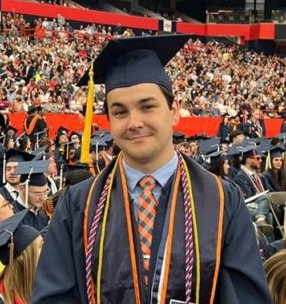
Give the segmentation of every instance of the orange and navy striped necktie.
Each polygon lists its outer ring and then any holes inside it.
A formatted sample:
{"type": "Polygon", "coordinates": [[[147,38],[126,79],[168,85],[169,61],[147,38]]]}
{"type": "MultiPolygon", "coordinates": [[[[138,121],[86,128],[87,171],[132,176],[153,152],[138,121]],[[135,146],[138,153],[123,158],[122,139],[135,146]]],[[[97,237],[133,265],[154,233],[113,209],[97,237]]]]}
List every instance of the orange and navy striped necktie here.
{"type": "Polygon", "coordinates": [[[141,248],[143,256],[143,264],[145,273],[144,275],[144,279],[146,286],[148,283],[148,275],[150,263],[151,250],[152,238],[153,227],[156,214],[157,202],[152,192],[156,185],[156,181],[154,177],[147,175],[142,178],[139,183],[142,188],[142,192],[140,194],[138,198],[138,225],[139,233],[141,244],[141,248]]]}

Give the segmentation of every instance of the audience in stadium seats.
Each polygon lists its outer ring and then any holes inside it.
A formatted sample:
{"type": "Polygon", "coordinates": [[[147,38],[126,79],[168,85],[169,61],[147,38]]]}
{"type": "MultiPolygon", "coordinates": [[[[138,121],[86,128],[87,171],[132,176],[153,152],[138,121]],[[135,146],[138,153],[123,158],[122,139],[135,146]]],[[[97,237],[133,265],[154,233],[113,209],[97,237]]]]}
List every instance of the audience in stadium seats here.
{"type": "MultiPolygon", "coordinates": [[[[25,111],[31,104],[42,104],[44,109],[48,112],[62,112],[77,113],[82,110],[85,100],[76,84],[78,80],[89,66],[90,60],[96,56],[107,40],[120,35],[131,38],[134,34],[131,29],[123,29],[120,25],[116,27],[96,25],[88,25],[76,30],[60,15],[55,19],[43,18],[36,19],[33,24],[26,21],[22,15],[3,14],[3,29],[5,33],[5,40],[0,46],[0,80],[1,101],[8,102],[10,112],[25,111]],[[49,44],[52,38],[53,44],[49,44]]],[[[284,74],[285,66],[285,60],[276,56],[268,56],[250,51],[233,44],[225,44],[214,41],[203,43],[198,40],[190,40],[183,50],[177,54],[167,66],[167,70],[174,84],[174,91],[176,99],[184,105],[184,116],[216,116],[227,114],[231,117],[238,117],[239,122],[247,124],[252,108],[260,111],[259,119],[285,116],[285,103],[284,98],[286,82],[284,74]]],[[[100,114],[101,105],[94,104],[95,111],[100,114]]],[[[100,95],[100,87],[96,86],[96,96],[100,95]]]]}

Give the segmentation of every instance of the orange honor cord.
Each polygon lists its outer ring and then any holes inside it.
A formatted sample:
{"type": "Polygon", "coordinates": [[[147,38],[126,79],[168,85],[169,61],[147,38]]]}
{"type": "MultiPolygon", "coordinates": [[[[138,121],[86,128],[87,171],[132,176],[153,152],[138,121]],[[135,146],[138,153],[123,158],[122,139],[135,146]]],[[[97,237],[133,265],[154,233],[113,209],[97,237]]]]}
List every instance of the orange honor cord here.
{"type": "Polygon", "coordinates": [[[36,123],[38,119],[38,116],[34,116],[29,125],[29,127],[27,127],[27,119],[26,119],[24,124],[25,128],[25,130],[28,136],[30,136],[34,130],[36,123]]]}
{"type": "Polygon", "coordinates": [[[217,242],[216,255],[216,259],[215,272],[214,272],[212,289],[211,293],[210,304],[213,304],[214,302],[215,295],[218,278],[221,256],[222,238],[223,230],[224,208],[224,193],[221,182],[217,176],[214,176],[216,180],[219,192],[219,197],[220,195],[219,202],[220,203],[219,210],[219,214],[218,231],[217,242]]]}
{"type": "Polygon", "coordinates": [[[141,303],[140,298],[139,281],[138,276],[138,272],[136,264],[136,259],[135,250],[134,239],[133,235],[131,219],[130,217],[131,213],[129,199],[128,192],[128,188],[126,178],[123,167],[122,162],[122,156],[119,163],[120,172],[122,183],[123,189],[123,193],[125,208],[126,219],[127,225],[129,242],[130,246],[130,253],[132,269],[133,279],[134,283],[135,301],[136,304],[140,304],[141,303]]]}
{"type": "MultiPolygon", "coordinates": [[[[85,254],[87,253],[88,239],[88,217],[92,194],[93,194],[97,179],[98,178],[95,178],[91,186],[86,203],[86,205],[84,213],[84,219],[83,232],[84,246],[85,254]]],[[[94,293],[93,292],[92,300],[91,298],[92,304],[96,304],[96,301],[94,293]]],[[[93,291],[94,289],[94,284],[95,283],[91,282],[92,286],[93,291]]]]}

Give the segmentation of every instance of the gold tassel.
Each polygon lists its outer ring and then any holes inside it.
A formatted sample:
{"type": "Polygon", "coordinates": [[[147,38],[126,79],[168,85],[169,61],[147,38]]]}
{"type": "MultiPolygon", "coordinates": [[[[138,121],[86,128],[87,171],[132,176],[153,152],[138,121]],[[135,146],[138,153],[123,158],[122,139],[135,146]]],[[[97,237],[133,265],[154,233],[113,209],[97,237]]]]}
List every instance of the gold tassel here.
{"type": "Polygon", "coordinates": [[[90,159],[89,151],[90,147],[91,130],[92,120],[93,109],[94,95],[94,84],[93,77],[94,73],[93,72],[93,63],[92,61],[91,66],[89,72],[88,94],[87,99],[86,108],[85,119],[85,123],[83,136],[82,143],[81,154],[80,161],[83,163],[89,163],[90,159]]]}
{"type": "Polygon", "coordinates": [[[266,159],[265,168],[265,170],[272,169],[271,161],[270,152],[271,151],[268,151],[266,159]]]}

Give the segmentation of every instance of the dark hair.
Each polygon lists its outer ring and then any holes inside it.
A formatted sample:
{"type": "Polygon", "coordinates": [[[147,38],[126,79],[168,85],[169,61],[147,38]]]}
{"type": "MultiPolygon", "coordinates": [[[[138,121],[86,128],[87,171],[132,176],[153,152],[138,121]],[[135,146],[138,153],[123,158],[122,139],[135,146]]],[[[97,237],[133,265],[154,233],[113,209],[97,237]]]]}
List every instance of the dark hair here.
{"type": "Polygon", "coordinates": [[[271,161],[272,169],[269,169],[269,172],[274,183],[276,188],[275,191],[286,191],[286,175],[284,171],[284,159],[282,165],[282,169],[278,170],[275,170],[273,167],[273,162],[272,164],[273,159],[271,159],[271,161]]]}
{"type": "MultiPolygon", "coordinates": [[[[166,88],[161,85],[158,85],[161,91],[166,99],[169,109],[171,110],[173,102],[174,102],[174,97],[173,93],[168,91],[166,88]]],[[[108,115],[107,116],[107,117],[109,116],[108,112],[107,101],[105,97],[104,106],[104,114],[108,115]]]]}
{"type": "Polygon", "coordinates": [[[219,160],[219,161],[214,162],[210,164],[209,165],[208,170],[212,173],[223,178],[227,175],[224,172],[224,165],[226,160],[227,162],[228,158],[226,157],[221,157],[219,160]]]}

